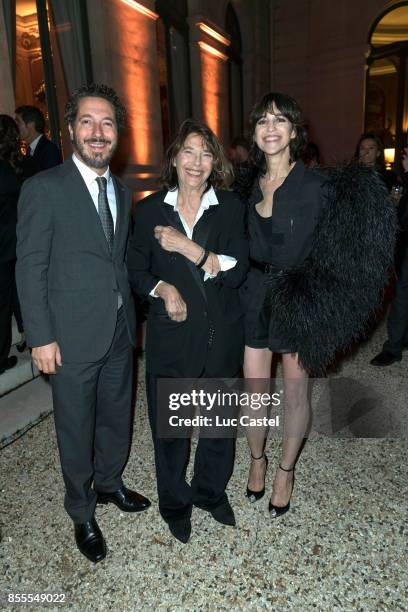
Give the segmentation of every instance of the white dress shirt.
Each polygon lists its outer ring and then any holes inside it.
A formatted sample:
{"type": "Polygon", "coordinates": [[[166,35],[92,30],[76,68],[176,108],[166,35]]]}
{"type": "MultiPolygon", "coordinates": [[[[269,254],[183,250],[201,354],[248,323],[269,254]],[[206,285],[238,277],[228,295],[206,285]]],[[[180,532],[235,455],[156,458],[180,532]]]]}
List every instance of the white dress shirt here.
{"type": "MultiPolygon", "coordinates": [[[[172,206],[179,216],[184,229],[188,238],[192,240],[193,231],[195,226],[206,210],[211,206],[220,205],[213,187],[209,187],[211,188],[203,194],[199,208],[192,227],[191,230],[177,207],[178,193],[178,188],[172,191],[168,191],[164,199],[164,202],[172,206]]],[[[220,271],[226,271],[233,268],[236,265],[237,261],[234,257],[220,254],[216,254],[220,267],[220,271]]],[[[155,293],[156,287],[163,281],[159,281],[155,286],[150,293],[151,296],[158,297],[155,293]]],[[[216,276],[205,272],[204,281],[205,281],[216,276]]]]}
{"type": "MultiPolygon", "coordinates": [[[[80,173],[93,200],[96,210],[99,216],[98,207],[99,186],[95,179],[101,176],[107,178],[107,194],[109,206],[111,212],[114,225],[114,229],[116,229],[117,210],[115,190],[109,167],[103,175],[98,175],[95,171],[90,168],[84,163],[73,153],[72,158],[80,173]]],[[[118,293],[118,310],[122,305],[123,301],[120,293],[118,293]]]]}
{"type": "Polygon", "coordinates": [[[32,156],[33,156],[35,149],[42,136],[42,134],[41,134],[33,140],[28,146],[29,155],[32,156]]]}

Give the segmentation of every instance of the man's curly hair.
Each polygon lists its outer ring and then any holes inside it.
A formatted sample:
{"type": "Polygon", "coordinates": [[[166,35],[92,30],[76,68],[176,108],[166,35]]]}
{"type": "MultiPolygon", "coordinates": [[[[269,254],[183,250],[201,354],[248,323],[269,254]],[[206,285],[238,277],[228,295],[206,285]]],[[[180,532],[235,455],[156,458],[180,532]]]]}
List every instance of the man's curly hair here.
{"type": "Polygon", "coordinates": [[[73,91],[65,107],[64,118],[66,125],[73,125],[77,116],[79,101],[84,98],[89,97],[96,97],[105,99],[113,106],[114,110],[118,132],[121,132],[124,128],[126,124],[126,111],[124,106],[114,90],[106,85],[93,83],[89,84],[83,85],[73,91]]]}

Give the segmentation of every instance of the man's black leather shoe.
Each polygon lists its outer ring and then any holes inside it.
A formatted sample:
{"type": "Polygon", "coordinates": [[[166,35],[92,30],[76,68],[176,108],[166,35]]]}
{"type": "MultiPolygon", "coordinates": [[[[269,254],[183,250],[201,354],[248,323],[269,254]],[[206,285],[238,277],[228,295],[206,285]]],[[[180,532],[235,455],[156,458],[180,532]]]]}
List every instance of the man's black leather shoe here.
{"type": "Polygon", "coordinates": [[[224,525],[231,526],[236,526],[235,516],[232,508],[229,502],[225,501],[220,505],[214,508],[209,510],[214,519],[218,522],[224,525]]]}
{"type": "Polygon", "coordinates": [[[168,526],[170,531],[174,537],[184,544],[188,542],[191,534],[191,522],[190,518],[183,518],[171,521],[168,521],[168,526]]]}
{"type": "Polygon", "coordinates": [[[91,561],[96,563],[102,560],[106,557],[106,545],[103,536],[95,518],[92,518],[91,520],[85,523],[78,524],[74,524],[75,532],[75,538],[79,551],[91,561]]]}
{"type": "Polygon", "coordinates": [[[128,489],[124,485],[118,490],[112,493],[98,492],[97,504],[101,504],[114,503],[118,508],[124,512],[139,512],[145,510],[151,506],[151,502],[144,496],[128,489]]]}
{"type": "Polygon", "coordinates": [[[390,365],[396,362],[401,361],[401,356],[398,356],[388,351],[382,351],[370,361],[370,365],[381,367],[385,367],[390,365]]]}

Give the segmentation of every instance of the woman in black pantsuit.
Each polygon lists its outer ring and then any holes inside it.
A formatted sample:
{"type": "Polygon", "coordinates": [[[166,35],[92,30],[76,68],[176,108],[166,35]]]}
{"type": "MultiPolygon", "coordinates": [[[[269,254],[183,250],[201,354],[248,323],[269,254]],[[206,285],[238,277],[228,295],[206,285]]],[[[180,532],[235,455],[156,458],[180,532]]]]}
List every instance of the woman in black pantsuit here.
{"type": "Polygon", "coordinates": [[[195,456],[194,473],[191,485],[185,481],[189,450],[189,439],[160,438],[158,427],[157,383],[160,378],[234,377],[242,365],[244,341],[242,313],[238,292],[248,270],[248,247],[244,221],[245,207],[235,193],[222,190],[230,177],[229,164],[215,136],[207,126],[192,120],[185,120],[176,138],[167,151],[162,178],[165,189],[144,199],[136,205],[134,216],[134,231],[129,243],[128,264],[130,282],[135,292],[150,301],[146,338],[146,365],[148,406],[154,444],[160,513],[175,537],[185,543],[191,534],[191,512],[194,505],[208,511],[221,524],[234,525],[235,519],[225,491],[232,470],[233,454],[233,439],[200,438],[195,456]]]}

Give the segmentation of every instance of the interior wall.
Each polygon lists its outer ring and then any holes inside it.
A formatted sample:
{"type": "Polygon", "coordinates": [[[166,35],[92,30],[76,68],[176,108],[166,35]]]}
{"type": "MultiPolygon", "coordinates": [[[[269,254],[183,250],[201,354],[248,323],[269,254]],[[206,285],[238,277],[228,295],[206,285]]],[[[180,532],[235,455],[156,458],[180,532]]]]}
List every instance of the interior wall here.
{"type": "Polygon", "coordinates": [[[273,0],[272,11],[272,55],[274,59],[272,77],[274,89],[294,96],[301,103],[309,123],[311,137],[321,149],[325,162],[330,163],[348,158],[353,154],[356,142],[363,129],[366,61],[366,54],[370,48],[367,42],[370,29],[376,17],[385,9],[394,4],[383,0],[337,0],[334,11],[333,3],[326,0],[273,0]]]}

